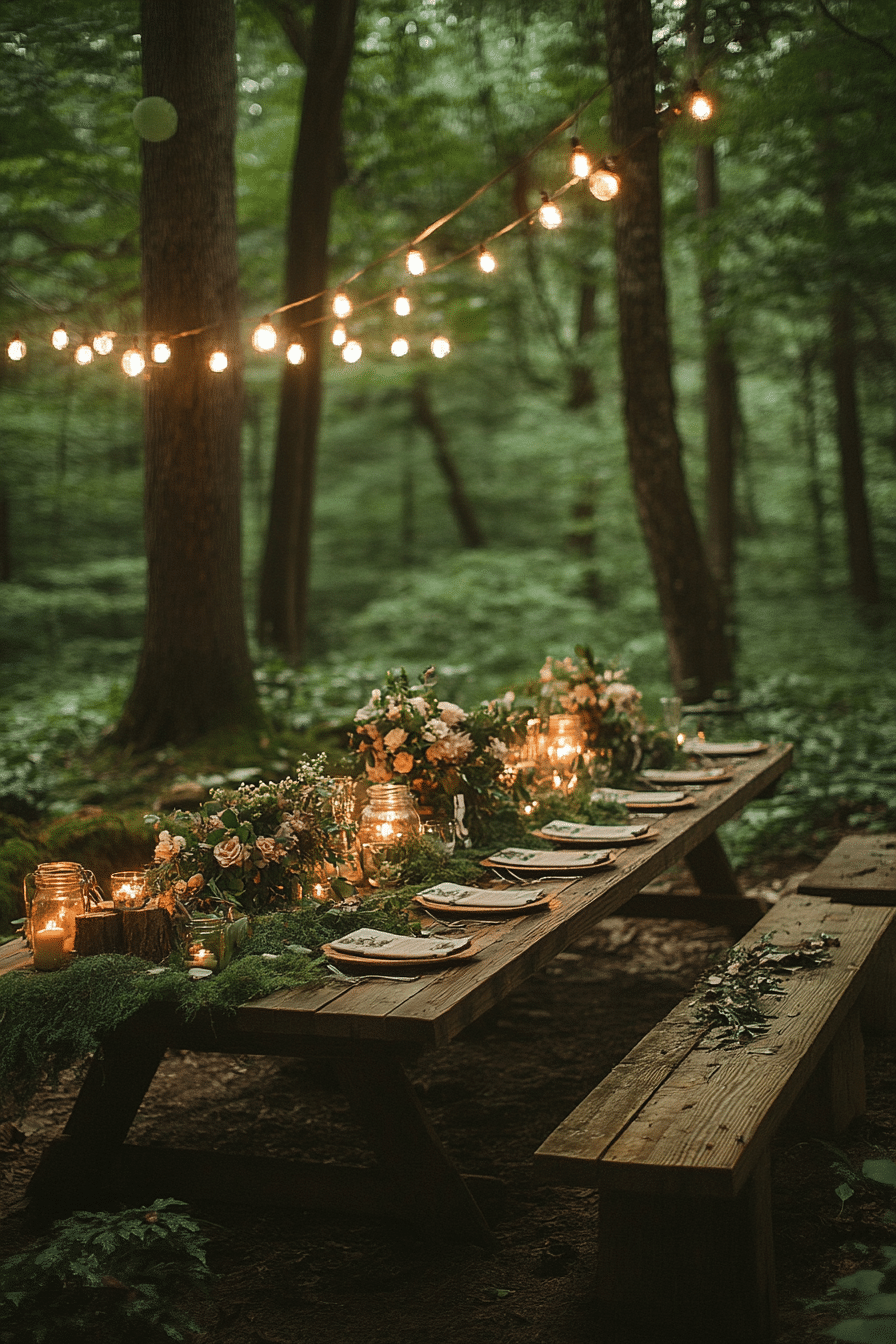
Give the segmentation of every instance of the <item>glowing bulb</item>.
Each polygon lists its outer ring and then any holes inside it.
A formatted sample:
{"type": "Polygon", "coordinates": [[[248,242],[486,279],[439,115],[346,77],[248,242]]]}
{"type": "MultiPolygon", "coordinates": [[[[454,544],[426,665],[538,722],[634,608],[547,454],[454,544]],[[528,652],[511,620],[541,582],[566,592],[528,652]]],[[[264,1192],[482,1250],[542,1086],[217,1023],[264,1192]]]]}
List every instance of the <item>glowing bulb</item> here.
{"type": "Polygon", "coordinates": [[[590,192],[597,200],[608,201],[612,199],[618,194],[620,187],[620,177],[606,167],[599,167],[589,176],[588,183],[590,192]]]}
{"type": "Polygon", "coordinates": [[[121,361],[121,365],[124,373],[131,377],[136,377],[145,369],[145,359],[137,346],[136,338],[133,347],[125,352],[121,361]]]}
{"type": "Polygon", "coordinates": [[[399,316],[408,316],[411,310],[410,302],[405,293],[403,288],[398,291],[393,306],[394,312],[399,316]]]}
{"type": "Polygon", "coordinates": [[[114,341],[109,333],[104,332],[97,335],[93,338],[93,348],[98,355],[107,355],[112,352],[114,341]]]}
{"type": "Polygon", "coordinates": [[[410,248],[407,253],[406,258],[406,268],[409,274],[416,276],[420,276],[426,272],[426,262],[421,252],[416,248],[410,248]]]}
{"type": "Polygon", "coordinates": [[[217,373],[223,372],[228,366],[228,359],[226,353],[221,350],[216,350],[210,355],[208,363],[211,371],[217,373]]]}
{"type": "Polygon", "coordinates": [[[445,358],[450,352],[451,347],[449,341],[444,336],[436,336],[431,343],[431,349],[432,353],[436,358],[441,359],[445,358]]]}
{"type": "Polygon", "coordinates": [[[82,366],[86,366],[93,360],[94,354],[92,347],[84,340],[76,349],[74,356],[76,363],[82,366]]]}
{"type": "Polygon", "coordinates": [[[489,274],[495,271],[497,266],[497,262],[493,254],[484,245],[480,245],[478,257],[478,266],[483,273],[489,274]]]}
{"type": "Polygon", "coordinates": [[[362,346],[355,340],[349,340],[344,346],[342,352],[342,358],[348,363],[352,364],[358,361],[362,355],[362,346]]]}
{"type": "Polygon", "coordinates": [[[587,178],[592,170],[588,154],[587,154],[576,137],[571,140],[571,172],[573,176],[580,180],[587,178]]]}
{"type": "Polygon", "coordinates": [[[26,346],[17,333],[7,347],[7,354],[10,359],[17,362],[23,359],[26,353],[26,346]]]}
{"type": "Polygon", "coordinates": [[[345,346],[347,339],[346,331],[344,326],[340,323],[334,327],[331,338],[333,345],[338,348],[345,346]]]}
{"type": "Polygon", "coordinates": [[[288,347],[286,351],[286,359],[292,365],[299,365],[304,362],[306,355],[305,349],[301,343],[297,342],[293,342],[288,347]]]}
{"type": "Polygon", "coordinates": [[[60,351],[66,348],[69,343],[69,339],[68,334],[64,325],[60,324],[53,332],[51,336],[51,343],[54,349],[60,351]]]}
{"type": "Polygon", "coordinates": [[[552,230],[558,228],[562,222],[562,214],[555,202],[548,197],[546,193],[542,192],[542,204],[538,211],[538,217],[541,224],[547,229],[552,230]]]}
{"type": "Polygon", "coordinates": [[[157,364],[165,364],[171,357],[172,352],[170,346],[167,341],[159,340],[153,343],[151,354],[152,361],[157,364]]]}
{"type": "Polygon", "coordinates": [[[349,298],[344,292],[341,291],[335,295],[333,300],[332,309],[335,316],[340,319],[344,319],[350,315],[352,311],[352,304],[349,298]]]}
{"type": "Polygon", "coordinates": [[[688,100],[687,107],[688,112],[694,119],[702,122],[711,118],[714,110],[712,100],[697,87],[691,94],[688,100]]]}
{"type": "Polygon", "coordinates": [[[390,349],[392,354],[397,357],[401,357],[405,355],[409,352],[409,344],[405,337],[399,336],[392,341],[390,349]]]}
{"type": "Polygon", "coordinates": [[[277,342],[277,334],[267,315],[254,331],[252,335],[252,345],[258,352],[265,353],[274,350],[277,342]]]}

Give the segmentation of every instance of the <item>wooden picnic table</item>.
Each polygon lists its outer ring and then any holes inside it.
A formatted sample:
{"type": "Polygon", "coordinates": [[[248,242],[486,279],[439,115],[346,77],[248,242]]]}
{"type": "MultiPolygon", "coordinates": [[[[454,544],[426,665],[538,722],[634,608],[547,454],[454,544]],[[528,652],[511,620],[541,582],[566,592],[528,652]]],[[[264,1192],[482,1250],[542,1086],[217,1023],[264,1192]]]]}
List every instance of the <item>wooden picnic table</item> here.
{"type": "MultiPolygon", "coordinates": [[[[425,1051],[446,1045],[600,920],[619,911],[651,881],[684,858],[707,901],[746,901],[717,835],[718,828],[752,800],[772,791],[793,760],[791,746],[728,761],[732,778],[692,790],[694,806],[671,812],[652,824],[655,839],[617,849],[615,865],[569,881],[547,908],[484,922],[471,917],[466,923],[478,953],[475,958],[412,978],[333,981],[316,988],[284,991],[246,1004],[227,1020],[184,1023],[171,1011],[155,1008],[134,1018],[108,1039],[92,1061],[62,1136],[48,1145],[28,1190],[37,1208],[87,1207],[99,1188],[125,1188],[148,1200],[167,1193],[287,1206],[339,1208],[403,1216],[444,1235],[487,1243],[491,1234],[476,1197],[489,1183],[486,1178],[462,1177],[439,1141],[405,1071],[405,1065],[425,1051]],[[371,1144],[379,1166],[370,1169],[188,1151],[125,1145],[127,1133],[167,1048],[201,1051],[329,1059],[371,1144]]],[[[1,949],[0,973],[30,962],[20,943],[1,949]]]]}

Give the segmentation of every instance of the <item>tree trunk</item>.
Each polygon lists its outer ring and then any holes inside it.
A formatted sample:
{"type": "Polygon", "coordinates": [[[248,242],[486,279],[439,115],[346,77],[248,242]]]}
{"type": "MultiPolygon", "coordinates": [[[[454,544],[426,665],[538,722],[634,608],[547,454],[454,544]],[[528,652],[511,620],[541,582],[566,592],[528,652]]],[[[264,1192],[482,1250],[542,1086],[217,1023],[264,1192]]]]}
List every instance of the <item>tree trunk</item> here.
{"type": "Polygon", "coordinates": [[[578,410],[594,404],[598,400],[592,363],[583,356],[583,349],[597,330],[596,285],[592,279],[583,277],[580,283],[576,346],[570,370],[570,394],[568,404],[569,409],[578,410]]]}
{"type": "Polygon", "coordinates": [[[622,188],[614,207],[621,362],[629,459],[639,515],[653,569],[668,645],[672,681],[687,703],[697,702],[732,679],[731,653],[725,632],[722,598],[708,565],[690,505],[683,473],[681,445],[675,422],[665,288],[662,266],[659,146],[656,130],[652,20],[649,0],[607,0],[607,27],[613,137],[622,154],[622,188]]]}
{"type": "Polygon", "coordinates": [[[148,590],[144,643],[135,683],[116,731],[116,739],[142,747],[187,741],[216,728],[260,720],[245,630],[240,557],[240,428],[242,389],[233,151],[236,122],[235,14],[233,0],[143,0],[141,24],[144,94],[166,98],[178,110],[178,129],[168,141],[144,142],[141,204],[144,324],[146,332],[173,334],[201,327],[199,333],[173,341],[170,365],[152,367],[145,390],[145,525],[148,568],[148,590]],[[209,370],[208,355],[219,344],[230,361],[224,373],[209,370]]]}
{"type": "Polygon", "coordinates": [[[831,367],[836,405],[836,429],[848,550],[851,594],[861,603],[875,604],[881,600],[864,481],[863,444],[858,408],[853,303],[849,282],[842,282],[834,286],[830,307],[831,367]]]}
{"type": "Polygon", "coordinates": [[[356,0],[316,0],[309,44],[306,79],[293,172],[287,239],[285,303],[293,303],[319,295],[284,315],[287,340],[300,340],[306,350],[303,364],[284,366],[268,527],[260,581],[258,635],[294,662],[301,660],[307,625],[311,549],[310,542],[317,443],[322,403],[322,362],[325,302],[321,294],[327,284],[327,248],[332,198],[338,183],[341,159],[341,109],[354,41],[356,0]]]}
{"type": "Polygon", "coordinates": [[[464,546],[470,548],[480,548],[486,544],[484,534],[481,529],[472,503],[467,493],[456,461],[450,448],[447,435],[432,403],[428,380],[425,374],[419,374],[415,379],[411,391],[414,422],[428,434],[433,446],[437,465],[448,487],[450,507],[464,546]]]}

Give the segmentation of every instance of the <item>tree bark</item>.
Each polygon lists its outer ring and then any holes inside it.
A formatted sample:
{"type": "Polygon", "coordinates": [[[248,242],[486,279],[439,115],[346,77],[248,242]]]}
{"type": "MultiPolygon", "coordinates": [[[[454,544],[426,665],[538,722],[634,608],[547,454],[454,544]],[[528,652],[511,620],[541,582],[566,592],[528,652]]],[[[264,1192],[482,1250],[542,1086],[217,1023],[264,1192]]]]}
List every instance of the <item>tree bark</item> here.
{"type": "Polygon", "coordinates": [[[622,156],[622,188],[614,206],[621,363],[628,453],[639,516],[651,560],[667,639],[672,680],[686,702],[695,703],[732,680],[731,651],[726,637],[722,597],[710,571],[690,505],[683,472],[681,443],[675,423],[665,286],[662,264],[659,146],[656,130],[652,18],[649,0],[607,0],[607,14],[612,134],[622,156]]]}
{"type": "Polygon", "coordinates": [[[427,376],[419,373],[412,386],[411,393],[414,422],[428,434],[433,446],[437,465],[448,487],[449,504],[464,546],[468,548],[480,548],[486,544],[485,538],[448,441],[448,437],[432,403],[427,376]]]}
{"type": "Polygon", "coordinates": [[[260,581],[258,629],[260,638],[297,663],[301,659],[306,635],[311,552],[310,541],[317,445],[322,403],[322,362],[325,302],[321,294],[327,284],[327,249],[332,199],[340,178],[342,105],[354,41],[356,0],[316,0],[308,50],[305,87],[293,171],[287,239],[285,303],[312,299],[284,315],[287,340],[301,340],[306,356],[302,365],[285,365],[281,384],[280,407],[268,528],[260,581]]]}
{"type": "Polygon", "coordinates": [[[193,739],[210,730],[260,720],[245,630],[240,555],[240,423],[242,400],[233,149],[236,123],[235,17],[233,0],[143,0],[141,24],[144,94],[166,98],[178,110],[178,129],[168,141],[144,142],[141,205],[144,323],[146,332],[172,335],[201,327],[199,333],[173,341],[170,365],[151,367],[145,386],[145,526],[148,569],[148,595],[143,649],[135,681],[115,737],[142,748],[193,739]],[[216,345],[225,350],[229,362],[225,373],[211,373],[207,360],[216,345]]]}
{"type": "Polygon", "coordinates": [[[853,302],[849,282],[840,282],[833,288],[829,313],[831,346],[831,368],[836,406],[836,428],[849,563],[850,589],[854,598],[863,603],[876,604],[881,600],[865,486],[862,434],[858,407],[853,302]]]}

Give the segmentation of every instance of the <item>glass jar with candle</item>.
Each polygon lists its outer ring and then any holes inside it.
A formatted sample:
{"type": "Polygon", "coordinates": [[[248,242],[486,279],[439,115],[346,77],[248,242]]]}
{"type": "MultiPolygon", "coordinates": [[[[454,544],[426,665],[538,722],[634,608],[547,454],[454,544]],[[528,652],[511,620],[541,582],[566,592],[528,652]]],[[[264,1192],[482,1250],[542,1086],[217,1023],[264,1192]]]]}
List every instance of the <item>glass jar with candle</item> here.
{"type": "Polygon", "coordinates": [[[406,785],[388,784],[372,784],[368,791],[368,800],[361,816],[357,838],[364,875],[371,887],[386,887],[397,879],[396,867],[400,844],[420,834],[421,826],[420,817],[414,806],[409,789],[406,785]]]}
{"type": "Polygon", "coordinates": [[[65,965],[74,951],[76,917],[86,913],[89,895],[97,888],[94,876],[75,862],[42,863],[25,878],[24,888],[26,912],[26,937],[32,949],[35,967],[42,970],[53,970],[65,965]]]}
{"type": "Polygon", "coordinates": [[[584,725],[580,716],[555,714],[549,717],[543,761],[548,780],[555,788],[568,792],[574,789],[583,760],[586,744],[584,725]]]}
{"type": "Polygon", "coordinates": [[[184,930],[186,953],[186,964],[188,969],[202,969],[215,973],[225,969],[237,948],[250,931],[248,918],[244,916],[234,918],[231,911],[226,915],[193,914],[184,930]]]}
{"type": "Polygon", "coordinates": [[[146,887],[144,870],[130,870],[111,874],[110,880],[112,900],[114,908],[120,910],[138,909],[149,903],[149,894],[146,887]]]}

